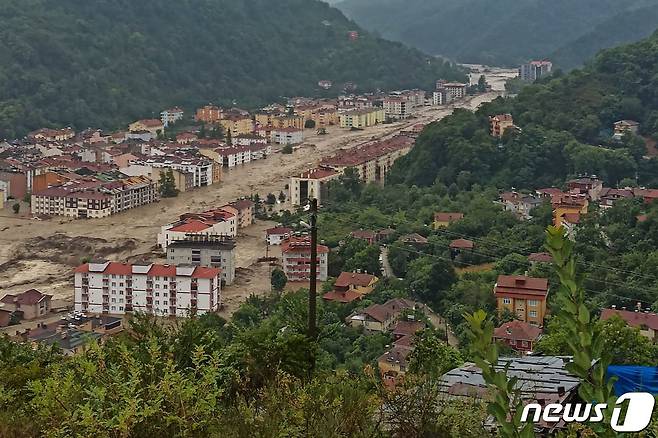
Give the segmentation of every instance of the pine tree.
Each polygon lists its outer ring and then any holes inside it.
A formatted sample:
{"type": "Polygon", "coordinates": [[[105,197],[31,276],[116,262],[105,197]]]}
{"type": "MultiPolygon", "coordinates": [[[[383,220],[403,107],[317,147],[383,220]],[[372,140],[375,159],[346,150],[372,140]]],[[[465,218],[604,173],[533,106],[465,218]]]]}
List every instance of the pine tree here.
{"type": "Polygon", "coordinates": [[[174,197],[178,196],[179,191],[176,187],[176,184],[172,168],[160,173],[159,185],[159,189],[160,195],[164,198],[174,197]]]}

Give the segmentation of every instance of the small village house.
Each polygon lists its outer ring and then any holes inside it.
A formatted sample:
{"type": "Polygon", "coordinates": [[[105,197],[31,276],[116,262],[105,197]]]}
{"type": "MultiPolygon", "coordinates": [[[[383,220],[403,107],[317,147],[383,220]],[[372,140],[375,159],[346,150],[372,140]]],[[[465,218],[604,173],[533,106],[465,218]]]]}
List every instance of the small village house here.
{"type": "Polygon", "coordinates": [[[459,212],[436,212],[434,215],[433,227],[436,229],[447,227],[451,224],[458,221],[462,220],[464,218],[464,214],[459,212]]]}
{"type": "Polygon", "coordinates": [[[266,230],[266,241],[267,245],[281,245],[282,242],[288,239],[292,236],[293,231],[291,228],[280,226],[272,228],[266,230]]]}
{"type": "Polygon", "coordinates": [[[503,324],[494,330],[494,340],[500,341],[506,344],[514,350],[522,352],[532,352],[535,344],[539,339],[543,331],[541,328],[519,320],[515,320],[503,324]]]}
{"type": "Polygon", "coordinates": [[[362,298],[373,291],[378,281],[377,277],[368,273],[354,272],[341,272],[334,285],[334,289],[323,295],[323,299],[330,301],[334,301],[342,303],[348,303],[362,298]]]}
{"type": "Polygon", "coordinates": [[[19,313],[23,320],[32,320],[47,315],[51,309],[51,305],[52,295],[46,295],[35,289],[31,289],[19,294],[6,294],[0,301],[3,305],[3,309],[7,311],[19,313]]]}

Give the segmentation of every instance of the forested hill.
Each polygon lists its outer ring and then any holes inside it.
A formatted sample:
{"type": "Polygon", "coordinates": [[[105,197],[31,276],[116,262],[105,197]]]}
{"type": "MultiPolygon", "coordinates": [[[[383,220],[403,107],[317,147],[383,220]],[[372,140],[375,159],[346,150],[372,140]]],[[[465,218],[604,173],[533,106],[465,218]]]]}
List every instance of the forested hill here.
{"type": "Polygon", "coordinates": [[[614,44],[629,42],[648,36],[658,27],[657,22],[646,19],[646,15],[635,11],[645,7],[658,5],[658,0],[500,0],[496,1],[482,0],[344,0],[336,5],[359,24],[386,37],[401,41],[431,53],[450,57],[462,62],[472,62],[496,65],[514,65],[532,58],[546,57],[561,49],[567,51],[571,44],[588,44],[573,51],[573,57],[565,58],[571,66],[580,64],[599,50],[614,44]],[[581,39],[592,33],[594,37],[581,39]],[[617,26],[622,21],[625,25],[617,26]]]}
{"type": "Polygon", "coordinates": [[[136,118],[150,116],[171,105],[191,106],[210,102],[253,106],[285,96],[318,93],[317,82],[325,79],[334,81],[336,88],[348,81],[356,83],[360,90],[399,87],[430,87],[437,78],[462,79],[459,71],[416,50],[372,36],[344,17],[341,12],[318,0],[105,0],[0,0],[0,138],[20,135],[33,128],[52,125],[116,127],[136,118]],[[354,30],[359,32],[359,39],[353,42],[347,34],[354,30]]]}
{"type": "Polygon", "coordinates": [[[638,43],[603,51],[584,69],[557,76],[523,88],[517,98],[499,99],[482,107],[475,114],[463,111],[430,126],[422,133],[411,153],[397,162],[388,181],[392,183],[403,182],[408,184],[431,185],[436,179],[447,185],[455,183],[464,187],[474,183],[502,188],[529,188],[562,184],[566,177],[584,173],[595,174],[603,178],[608,186],[643,184],[658,187],[658,158],[645,158],[646,154],[655,155],[655,151],[647,150],[645,141],[658,138],[658,33],[638,43]],[[510,112],[516,125],[523,129],[520,134],[507,135],[500,141],[489,136],[488,115],[510,112]],[[640,136],[627,136],[620,143],[611,140],[613,122],[629,118],[640,123],[640,136]]]}

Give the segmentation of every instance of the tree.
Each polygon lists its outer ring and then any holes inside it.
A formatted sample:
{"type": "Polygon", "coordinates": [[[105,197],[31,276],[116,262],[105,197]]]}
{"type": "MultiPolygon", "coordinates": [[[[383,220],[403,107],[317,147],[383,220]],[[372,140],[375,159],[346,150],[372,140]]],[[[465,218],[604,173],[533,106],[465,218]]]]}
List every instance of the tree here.
{"type": "Polygon", "coordinates": [[[232,133],[231,129],[227,129],[225,135],[226,142],[228,145],[232,145],[232,133]]]}
{"type": "Polygon", "coordinates": [[[18,214],[20,210],[20,204],[18,203],[14,203],[12,207],[14,214],[18,214]]]}
{"type": "Polygon", "coordinates": [[[272,271],[271,278],[271,284],[272,288],[276,291],[281,291],[284,289],[287,282],[287,278],[285,274],[282,270],[277,268],[272,271]]]}
{"type": "Polygon", "coordinates": [[[437,332],[430,330],[425,330],[417,341],[409,362],[409,371],[418,375],[436,379],[440,377],[446,372],[459,366],[464,362],[460,352],[448,345],[445,340],[441,339],[437,332]]]}
{"type": "Polygon", "coordinates": [[[292,154],[293,152],[293,146],[290,144],[285,144],[281,149],[281,153],[286,154],[292,154]]]}
{"type": "Polygon", "coordinates": [[[268,193],[266,197],[266,204],[271,205],[272,205],[276,204],[277,198],[273,193],[268,193]]]}
{"type": "Polygon", "coordinates": [[[487,86],[486,77],[483,75],[481,75],[478,80],[477,88],[478,92],[483,93],[487,91],[487,86]]]}
{"type": "Polygon", "coordinates": [[[284,203],[286,200],[286,196],[284,192],[282,191],[281,190],[278,199],[281,202],[279,203],[284,203]]]}
{"type": "Polygon", "coordinates": [[[176,187],[175,177],[171,168],[169,168],[165,171],[160,171],[159,187],[159,191],[160,195],[164,198],[175,197],[179,195],[179,191],[176,187]]]}
{"type": "Polygon", "coordinates": [[[316,125],[316,122],[312,119],[307,119],[305,122],[304,127],[308,129],[314,129],[316,125]]]}

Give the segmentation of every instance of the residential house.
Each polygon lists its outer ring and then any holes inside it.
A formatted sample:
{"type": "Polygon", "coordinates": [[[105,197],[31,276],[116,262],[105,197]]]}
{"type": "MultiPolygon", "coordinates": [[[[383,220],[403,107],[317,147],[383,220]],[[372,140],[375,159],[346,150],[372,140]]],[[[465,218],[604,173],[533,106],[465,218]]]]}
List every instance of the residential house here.
{"type": "Polygon", "coordinates": [[[632,188],[620,189],[608,188],[604,187],[600,193],[599,205],[601,209],[607,209],[612,207],[618,200],[625,199],[630,199],[636,197],[632,188]]]}
{"type": "Polygon", "coordinates": [[[500,196],[499,201],[503,206],[506,211],[510,211],[519,218],[526,220],[532,218],[531,213],[533,209],[539,206],[543,203],[543,199],[527,194],[519,193],[515,191],[502,193],[500,196]]]}
{"type": "Polygon", "coordinates": [[[595,176],[589,177],[582,177],[568,181],[567,186],[571,194],[582,194],[586,195],[589,201],[599,201],[603,191],[603,182],[595,176]]]}
{"type": "Polygon", "coordinates": [[[640,329],[640,333],[644,336],[650,339],[654,343],[658,342],[658,314],[648,311],[650,310],[644,311],[639,310],[633,311],[626,310],[626,308],[618,309],[614,306],[611,308],[602,310],[600,320],[607,320],[615,316],[620,318],[626,322],[629,326],[640,329]]]}
{"type": "Polygon", "coordinates": [[[473,241],[467,239],[463,239],[459,239],[453,240],[449,243],[449,249],[453,252],[458,253],[463,250],[473,250],[475,245],[473,241]]]}
{"type": "Polygon", "coordinates": [[[99,333],[83,331],[78,329],[54,324],[39,323],[37,327],[33,329],[29,328],[22,332],[17,332],[15,339],[17,341],[31,344],[33,348],[37,348],[38,345],[57,346],[65,356],[72,356],[83,352],[87,350],[91,342],[100,342],[104,336],[99,333]]]}
{"type": "Polygon", "coordinates": [[[219,123],[227,134],[229,131],[232,137],[236,137],[242,134],[249,134],[254,132],[254,125],[253,121],[250,116],[239,114],[225,114],[221,120],[219,120],[219,123]]]}
{"type": "Polygon", "coordinates": [[[288,239],[292,236],[293,230],[290,228],[281,226],[277,226],[266,230],[266,239],[267,245],[280,245],[284,241],[288,239]]]}
{"type": "Polygon", "coordinates": [[[228,206],[229,206],[237,210],[238,214],[237,215],[238,220],[237,221],[238,228],[244,228],[249,226],[253,224],[255,220],[255,203],[248,199],[240,199],[230,203],[226,206],[219,208],[223,209],[228,206]]]}
{"type": "Polygon", "coordinates": [[[538,263],[552,263],[553,259],[551,254],[546,252],[541,252],[537,253],[532,253],[528,256],[528,260],[532,266],[538,263]]]}
{"type": "Polygon", "coordinates": [[[464,218],[464,214],[459,212],[436,212],[434,215],[434,219],[433,226],[435,230],[440,228],[447,227],[451,224],[458,221],[462,220],[464,218]]]}
{"type": "Polygon", "coordinates": [[[402,384],[404,380],[404,376],[408,368],[409,357],[413,351],[413,346],[409,345],[400,345],[394,344],[391,348],[379,357],[377,361],[382,382],[386,388],[392,389],[402,384]]]}
{"type": "Polygon", "coordinates": [[[424,322],[411,319],[405,320],[399,320],[393,328],[391,332],[395,340],[397,341],[405,337],[413,337],[426,328],[424,322]]]}
{"type": "Polygon", "coordinates": [[[130,132],[140,132],[144,131],[156,136],[160,133],[164,132],[164,125],[162,121],[158,119],[142,119],[144,120],[139,120],[130,124],[129,129],[130,132]]]}
{"type": "Polygon", "coordinates": [[[492,137],[502,138],[506,130],[515,128],[513,118],[511,114],[500,114],[489,117],[490,127],[490,133],[492,137]]]}
{"type": "Polygon", "coordinates": [[[639,131],[639,122],[632,120],[621,120],[614,123],[614,131],[613,138],[616,140],[622,140],[624,136],[629,133],[634,135],[638,135],[639,131]]]}
{"type": "MultiPolygon", "coordinates": [[[[291,236],[288,240],[284,241],[281,246],[282,248],[283,270],[289,281],[310,281],[311,247],[310,236],[300,237],[291,236]]],[[[322,245],[317,245],[317,257],[316,261],[317,265],[317,277],[318,281],[326,281],[328,277],[328,261],[329,247],[322,245]]]]}
{"type": "Polygon", "coordinates": [[[323,299],[330,301],[334,301],[342,303],[348,303],[362,298],[373,291],[378,281],[377,277],[368,273],[354,272],[341,272],[334,285],[334,289],[323,295],[323,299]]]}
{"type": "Polygon", "coordinates": [[[178,121],[183,119],[184,115],[184,111],[179,107],[175,107],[170,109],[165,110],[160,113],[162,123],[165,128],[172,124],[176,123],[178,121]]]}
{"type": "Polygon", "coordinates": [[[378,241],[378,237],[377,233],[371,230],[356,230],[351,232],[349,236],[354,239],[363,240],[370,245],[374,244],[378,241]]]}
{"type": "Polygon", "coordinates": [[[437,89],[440,91],[445,90],[446,95],[447,99],[447,103],[464,98],[466,95],[466,90],[467,84],[462,83],[450,82],[443,82],[440,88],[437,89]]]}
{"type": "Polygon", "coordinates": [[[494,340],[501,341],[516,351],[525,352],[529,352],[533,351],[534,346],[539,339],[543,332],[541,328],[519,320],[515,320],[503,324],[494,330],[494,340]]]}
{"type": "Polygon", "coordinates": [[[497,303],[497,307],[499,314],[506,310],[516,315],[518,319],[536,326],[543,326],[543,322],[547,312],[547,298],[549,290],[547,278],[539,278],[517,275],[499,275],[493,291],[497,303]]]}
{"type": "Polygon", "coordinates": [[[304,172],[298,176],[291,177],[289,188],[289,198],[292,205],[297,206],[305,205],[311,199],[317,199],[318,205],[321,206],[323,201],[329,196],[329,182],[337,179],[341,175],[338,171],[328,168],[315,168],[304,172]]]}
{"type": "Polygon", "coordinates": [[[182,132],[176,135],[176,142],[179,144],[183,145],[187,145],[195,142],[198,140],[198,136],[196,134],[189,132],[182,132]]]}
{"type": "Polygon", "coordinates": [[[404,311],[413,311],[418,307],[418,303],[410,300],[400,298],[396,298],[390,300],[383,304],[374,304],[363,309],[355,312],[348,316],[345,321],[348,326],[355,328],[362,327],[367,332],[375,332],[384,333],[390,331],[404,311]]]}
{"type": "Polygon", "coordinates": [[[0,301],[3,305],[4,310],[17,313],[20,311],[21,319],[28,320],[32,320],[50,314],[52,295],[46,295],[35,289],[31,289],[19,294],[6,294],[0,301]]]}
{"type": "Polygon", "coordinates": [[[191,234],[182,239],[174,240],[166,247],[167,262],[174,265],[190,265],[217,268],[221,269],[221,277],[223,284],[230,285],[234,282],[236,266],[236,243],[234,239],[229,238],[222,236],[203,234],[191,234]]]}
{"type": "Polygon", "coordinates": [[[95,314],[122,314],[136,312],[165,316],[187,317],[192,313],[201,314],[218,311],[221,303],[221,270],[217,268],[210,268],[198,266],[186,266],[147,264],[128,264],[103,261],[87,263],[76,268],[74,284],[75,310],[95,314]]]}
{"type": "Polygon", "coordinates": [[[179,220],[161,227],[161,231],[157,237],[157,243],[165,251],[170,243],[176,240],[185,240],[189,235],[196,234],[224,236],[230,238],[235,238],[237,235],[237,217],[234,213],[220,209],[216,209],[198,213],[186,213],[180,216],[179,220]]]}

